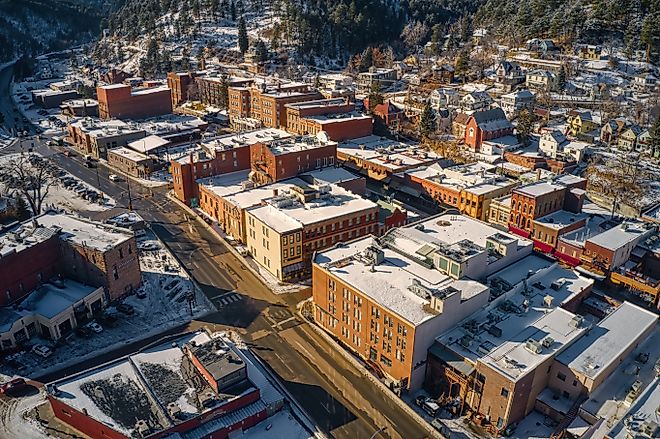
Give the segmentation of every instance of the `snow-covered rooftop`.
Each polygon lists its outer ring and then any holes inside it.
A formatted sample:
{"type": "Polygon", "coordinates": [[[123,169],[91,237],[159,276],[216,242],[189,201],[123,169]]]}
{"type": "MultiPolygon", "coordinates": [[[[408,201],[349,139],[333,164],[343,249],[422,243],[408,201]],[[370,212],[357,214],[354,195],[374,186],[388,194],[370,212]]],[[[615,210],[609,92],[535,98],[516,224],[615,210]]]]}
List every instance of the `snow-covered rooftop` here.
{"type": "Polygon", "coordinates": [[[37,222],[42,226],[54,230],[58,228],[62,230],[59,234],[60,239],[70,241],[78,245],[89,247],[102,251],[106,251],[118,245],[127,241],[133,237],[132,233],[114,227],[80,218],[67,214],[51,212],[47,212],[37,218],[37,222]]]}
{"type": "Polygon", "coordinates": [[[621,306],[598,323],[590,332],[556,357],[558,361],[579,373],[595,379],[601,374],[609,370],[609,365],[618,360],[622,353],[638,340],[639,336],[655,326],[658,316],[651,312],[629,302],[624,302],[621,306]]]}
{"type": "Polygon", "coordinates": [[[169,144],[170,142],[156,135],[150,135],[143,138],[129,143],[128,147],[143,154],[148,154],[157,149],[169,144]]]}
{"type": "Polygon", "coordinates": [[[563,210],[559,210],[548,215],[535,219],[534,222],[546,227],[558,230],[565,228],[577,223],[585,221],[588,215],[583,213],[575,213],[563,210]]]}
{"type": "Polygon", "coordinates": [[[627,222],[614,227],[602,233],[596,235],[589,238],[588,242],[592,243],[606,249],[614,251],[630,243],[640,239],[651,233],[651,229],[648,224],[640,223],[631,223],[627,222]]]}

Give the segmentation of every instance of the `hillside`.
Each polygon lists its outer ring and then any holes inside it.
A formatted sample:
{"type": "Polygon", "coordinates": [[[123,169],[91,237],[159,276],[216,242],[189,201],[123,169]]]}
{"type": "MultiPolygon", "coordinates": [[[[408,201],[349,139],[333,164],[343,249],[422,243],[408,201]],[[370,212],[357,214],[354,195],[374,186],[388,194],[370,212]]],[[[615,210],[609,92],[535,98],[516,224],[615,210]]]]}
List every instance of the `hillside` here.
{"type": "Polygon", "coordinates": [[[62,49],[83,41],[91,41],[98,32],[102,17],[109,11],[115,0],[0,0],[0,64],[24,54],[37,54],[45,51],[62,49]]]}

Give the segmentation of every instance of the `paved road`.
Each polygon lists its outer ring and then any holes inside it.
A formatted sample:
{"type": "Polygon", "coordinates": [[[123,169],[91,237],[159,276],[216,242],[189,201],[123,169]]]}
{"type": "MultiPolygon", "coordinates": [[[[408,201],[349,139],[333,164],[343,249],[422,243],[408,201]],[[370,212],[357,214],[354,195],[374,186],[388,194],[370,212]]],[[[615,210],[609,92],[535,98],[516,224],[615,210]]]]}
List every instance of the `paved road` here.
{"type": "MultiPolygon", "coordinates": [[[[337,438],[368,438],[379,428],[387,425],[387,430],[380,437],[415,439],[426,437],[425,430],[410,416],[376,388],[349,362],[336,350],[336,346],[317,334],[309,325],[295,316],[295,304],[310,294],[309,291],[295,294],[276,295],[257,277],[211,232],[197,221],[190,218],[173,202],[166,197],[164,189],[147,189],[136,184],[131,184],[132,207],[151,224],[152,228],[190,272],[208,297],[217,307],[218,311],[192,324],[188,329],[209,326],[216,329],[231,328],[241,333],[246,341],[284,383],[287,388],[321,427],[337,438]]],[[[117,207],[100,215],[107,217],[125,210],[128,205],[127,182],[113,182],[108,179],[109,171],[103,167],[90,169],[83,166],[80,157],[69,158],[39,142],[36,149],[72,174],[92,185],[117,200],[117,207]]],[[[69,373],[89,366],[86,364],[68,368],[69,373]]],[[[118,357],[127,353],[124,348],[115,353],[118,357]]],[[[89,214],[98,218],[99,213],[89,214]]]]}

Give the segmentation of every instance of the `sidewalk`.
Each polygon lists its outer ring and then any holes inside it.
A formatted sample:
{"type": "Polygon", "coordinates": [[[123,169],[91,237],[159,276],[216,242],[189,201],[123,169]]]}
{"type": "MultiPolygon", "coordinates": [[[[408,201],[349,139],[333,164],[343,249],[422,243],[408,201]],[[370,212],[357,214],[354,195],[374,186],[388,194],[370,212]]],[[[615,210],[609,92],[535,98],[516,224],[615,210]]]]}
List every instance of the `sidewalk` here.
{"type": "Polygon", "coordinates": [[[207,215],[202,210],[193,209],[183,203],[175,196],[168,192],[167,197],[181,207],[190,215],[199,221],[208,230],[213,233],[224,242],[226,247],[238,258],[243,261],[247,268],[276,294],[285,294],[298,292],[309,288],[311,284],[311,279],[309,285],[303,284],[288,284],[282,283],[270,273],[263,269],[250,257],[240,254],[232,244],[228,240],[227,236],[221,228],[216,224],[214,220],[207,215]],[[209,218],[212,222],[211,224],[207,223],[203,217],[209,218]]]}

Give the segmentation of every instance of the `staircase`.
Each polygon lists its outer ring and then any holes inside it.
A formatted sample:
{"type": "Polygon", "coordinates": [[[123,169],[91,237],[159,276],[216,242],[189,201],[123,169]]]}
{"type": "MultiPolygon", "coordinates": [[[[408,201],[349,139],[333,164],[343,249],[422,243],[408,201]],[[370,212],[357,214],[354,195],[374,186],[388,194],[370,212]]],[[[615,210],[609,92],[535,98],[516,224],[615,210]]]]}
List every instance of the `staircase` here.
{"type": "Polygon", "coordinates": [[[551,439],[563,439],[566,429],[570,424],[576,417],[578,413],[579,409],[583,402],[589,398],[585,395],[581,395],[583,396],[578,397],[567,413],[559,424],[558,424],[550,438],[551,439]]]}

